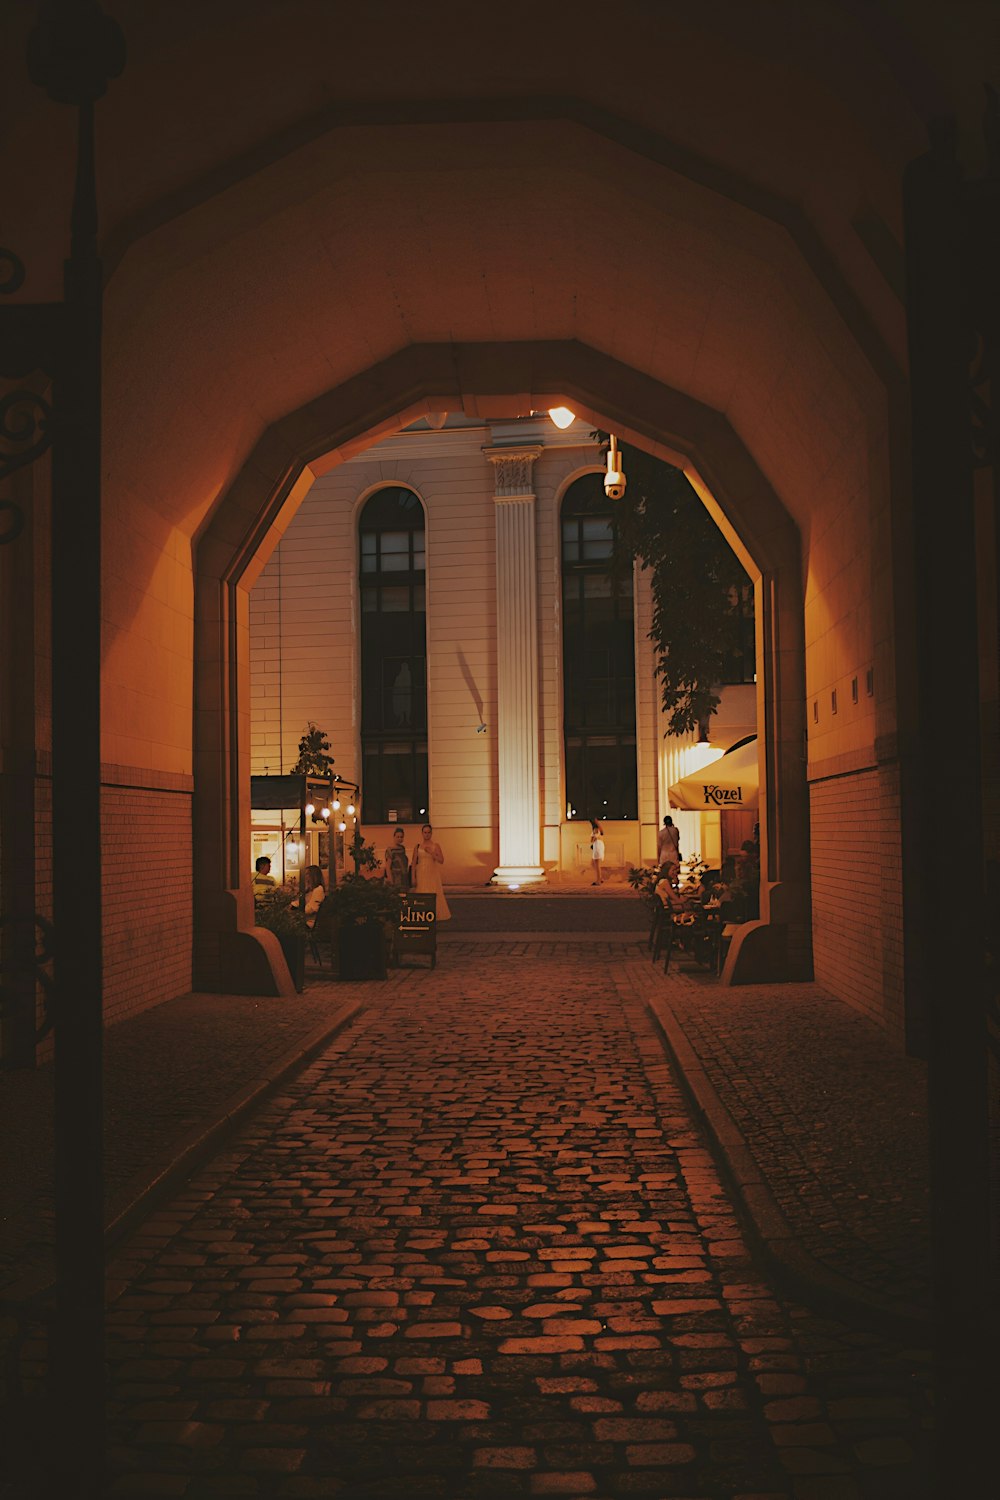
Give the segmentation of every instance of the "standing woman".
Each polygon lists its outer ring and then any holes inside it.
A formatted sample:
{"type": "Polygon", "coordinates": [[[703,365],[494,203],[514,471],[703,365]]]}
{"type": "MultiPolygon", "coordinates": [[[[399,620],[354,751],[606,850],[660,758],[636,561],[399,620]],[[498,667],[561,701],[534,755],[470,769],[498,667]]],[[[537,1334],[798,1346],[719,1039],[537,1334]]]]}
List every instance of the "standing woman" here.
{"type": "Polygon", "coordinates": [[[436,914],[438,920],[449,920],[451,915],[442,887],[441,873],[444,857],[440,846],[432,837],[433,832],[432,825],[426,824],[422,826],[422,842],[415,846],[411,866],[413,890],[437,895],[436,914]]]}
{"type": "Polygon", "coordinates": [[[592,828],[591,845],[592,860],[595,877],[593,884],[600,886],[602,882],[602,868],[605,855],[605,846],[603,829],[600,823],[592,819],[591,824],[592,828]]]}
{"type": "Polygon", "coordinates": [[[398,826],[393,830],[393,842],[385,851],[385,869],[387,882],[396,889],[406,890],[409,885],[409,864],[405,847],[405,830],[398,826]]]}

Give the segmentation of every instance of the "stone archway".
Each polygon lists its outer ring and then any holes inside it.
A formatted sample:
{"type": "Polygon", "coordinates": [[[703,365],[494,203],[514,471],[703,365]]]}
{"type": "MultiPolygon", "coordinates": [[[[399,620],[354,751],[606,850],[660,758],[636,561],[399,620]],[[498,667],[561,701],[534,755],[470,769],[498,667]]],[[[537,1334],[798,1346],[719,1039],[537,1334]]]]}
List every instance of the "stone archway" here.
{"type": "Polygon", "coordinates": [[[563,397],[581,414],[685,469],[755,581],[758,616],[758,716],[766,765],[766,792],[762,793],[762,918],[765,931],[788,940],[788,973],[808,974],[810,960],[808,806],[804,753],[804,640],[800,542],[796,526],[728,421],[703,404],[582,344],[569,342],[411,346],[280,420],[267,429],[196,542],[195,651],[195,984],[204,989],[283,993],[290,986],[276,940],[254,928],[249,878],[249,814],[244,795],[249,782],[248,592],[316,474],[429,411],[463,410],[470,416],[509,415],[563,397]]]}

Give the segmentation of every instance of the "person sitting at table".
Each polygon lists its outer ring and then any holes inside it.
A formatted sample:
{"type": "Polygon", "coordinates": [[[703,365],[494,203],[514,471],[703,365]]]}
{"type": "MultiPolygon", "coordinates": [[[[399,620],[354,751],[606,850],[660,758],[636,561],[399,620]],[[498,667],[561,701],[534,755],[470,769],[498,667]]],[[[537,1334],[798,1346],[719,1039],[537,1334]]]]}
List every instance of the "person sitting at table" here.
{"type": "Polygon", "coordinates": [[[305,872],[305,884],[306,892],[304,901],[299,897],[290,904],[294,908],[302,908],[308,929],[312,930],[315,924],[317,914],[326,896],[326,892],[321,869],[316,865],[308,865],[305,872]]]}
{"type": "Polygon", "coordinates": [[[666,862],[660,868],[660,876],[654,888],[655,894],[672,913],[683,913],[692,911],[698,903],[692,895],[678,891],[673,882],[673,871],[672,862],[666,862]]]}
{"type": "Polygon", "coordinates": [[[277,886],[276,878],[270,874],[272,860],[267,856],[259,856],[255,862],[255,872],[253,877],[252,886],[255,903],[263,902],[277,886]]]}

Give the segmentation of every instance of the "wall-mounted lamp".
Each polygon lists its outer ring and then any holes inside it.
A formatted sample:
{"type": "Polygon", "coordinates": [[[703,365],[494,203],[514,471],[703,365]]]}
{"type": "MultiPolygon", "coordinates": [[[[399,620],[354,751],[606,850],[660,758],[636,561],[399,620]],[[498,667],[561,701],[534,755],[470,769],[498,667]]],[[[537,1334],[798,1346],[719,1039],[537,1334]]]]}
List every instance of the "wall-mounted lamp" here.
{"type": "Polygon", "coordinates": [[[564,430],[570,426],[575,419],[575,413],[567,407],[563,406],[559,406],[548,410],[548,415],[555,426],[561,430],[564,430]]]}
{"type": "Polygon", "coordinates": [[[616,437],[612,433],[607,456],[607,471],[604,477],[604,488],[609,499],[618,500],[623,498],[626,488],[626,477],[622,468],[616,437]]]}

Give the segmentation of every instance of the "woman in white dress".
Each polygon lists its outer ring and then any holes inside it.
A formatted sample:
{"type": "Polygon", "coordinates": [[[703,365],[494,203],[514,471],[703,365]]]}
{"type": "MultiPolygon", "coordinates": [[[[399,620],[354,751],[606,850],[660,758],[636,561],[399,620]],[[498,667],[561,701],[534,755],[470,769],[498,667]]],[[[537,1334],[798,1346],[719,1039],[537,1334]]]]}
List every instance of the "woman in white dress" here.
{"type": "Polygon", "coordinates": [[[591,820],[592,826],[591,849],[593,866],[595,877],[593,884],[600,886],[602,882],[602,868],[605,855],[605,844],[602,826],[596,820],[591,820]]]}
{"type": "Polygon", "coordinates": [[[422,828],[422,842],[415,846],[411,863],[412,887],[415,891],[436,895],[436,918],[441,921],[450,919],[451,914],[442,887],[441,873],[444,857],[440,846],[433,838],[432,825],[426,824],[422,828]]]}

